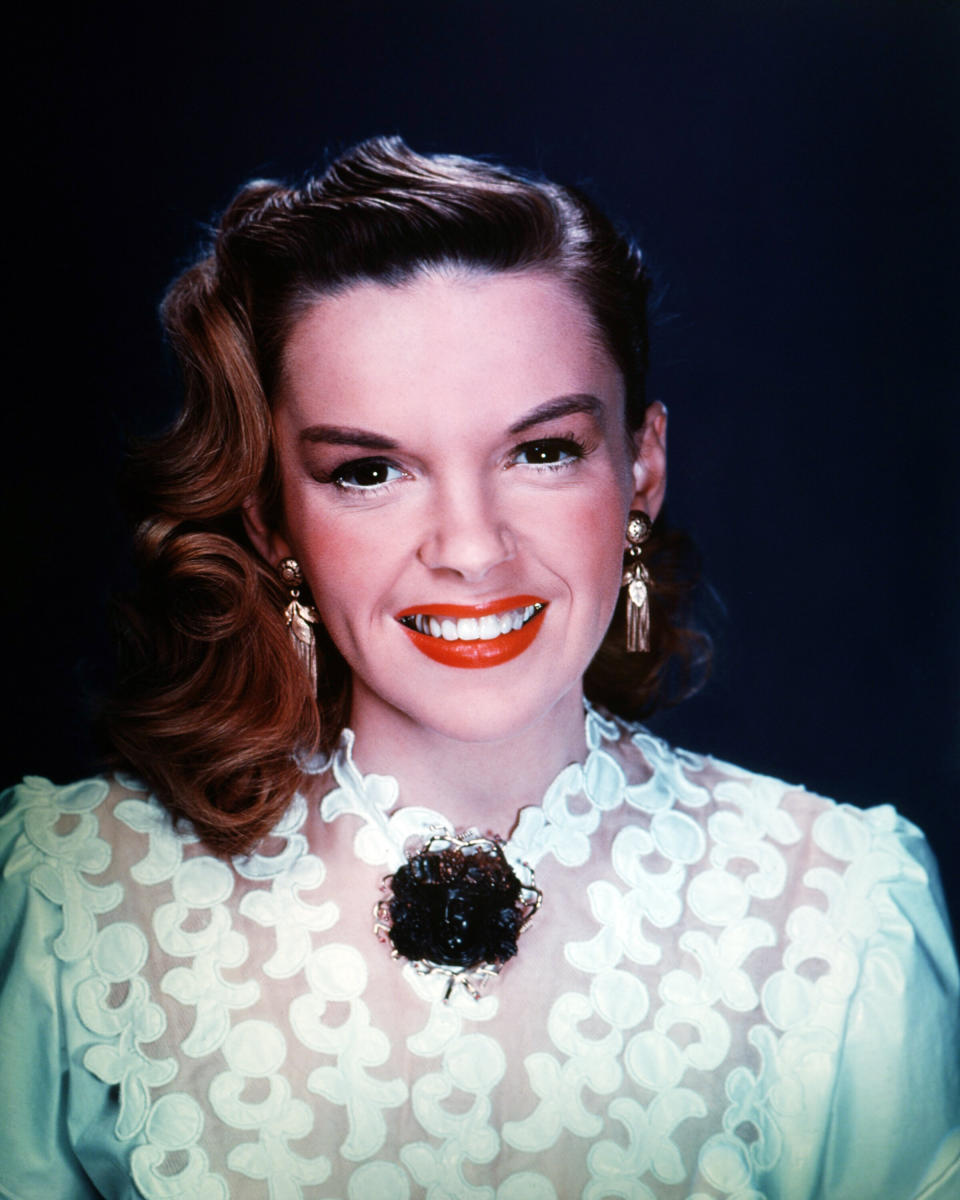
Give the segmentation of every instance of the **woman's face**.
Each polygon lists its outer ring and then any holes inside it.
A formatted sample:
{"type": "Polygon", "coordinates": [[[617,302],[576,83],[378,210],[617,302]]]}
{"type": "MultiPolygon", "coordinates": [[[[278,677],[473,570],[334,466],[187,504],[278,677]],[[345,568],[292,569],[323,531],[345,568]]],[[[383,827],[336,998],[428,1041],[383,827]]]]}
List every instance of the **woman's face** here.
{"type": "Polygon", "coordinates": [[[397,288],[367,282],[317,302],[295,326],[286,348],[274,418],[282,487],[283,528],[266,530],[256,504],[246,514],[252,538],[272,564],[289,554],[299,561],[324,624],[353,672],[353,726],[389,715],[461,741],[495,741],[521,731],[558,708],[581,704],[581,678],[609,623],[618,593],[628,510],[642,506],[655,515],[663,487],[663,409],[657,406],[635,448],[625,432],[622,378],[593,333],[584,307],[567,285],[546,273],[425,275],[397,288]]]}

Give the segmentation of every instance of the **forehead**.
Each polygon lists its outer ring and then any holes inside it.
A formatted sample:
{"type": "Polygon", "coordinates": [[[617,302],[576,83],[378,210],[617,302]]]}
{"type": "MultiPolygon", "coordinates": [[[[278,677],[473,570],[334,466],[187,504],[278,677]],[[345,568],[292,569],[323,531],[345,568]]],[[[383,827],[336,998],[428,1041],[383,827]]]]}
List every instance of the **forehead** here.
{"type": "Polygon", "coordinates": [[[573,392],[622,395],[622,380],[595,329],[585,304],[564,281],[545,273],[426,273],[399,287],[367,282],[317,300],[295,324],[284,351],[279,401],[295,407],[335,406],[354,410],[385,404],[398,407],[416,400],[446,407],[461,398],[473,404],[526,404],[573,392]]]}

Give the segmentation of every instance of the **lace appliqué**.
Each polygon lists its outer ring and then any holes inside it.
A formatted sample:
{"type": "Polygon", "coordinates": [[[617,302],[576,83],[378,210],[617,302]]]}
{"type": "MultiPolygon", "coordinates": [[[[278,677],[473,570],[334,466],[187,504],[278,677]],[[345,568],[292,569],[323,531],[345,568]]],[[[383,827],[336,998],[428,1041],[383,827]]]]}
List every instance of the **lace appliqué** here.
{"type": "MultiPolygon", "coordinates": [[[[225,863],[208,856],[190,831],[176,831],[153,797],[123,797],[112,811],[138,839],[121,841],[141,922],[103,920],[121,902],[123,883],[96,881],[112,863],[96,812],[109,790],[100,780],[64,790],[34,779],[26,787],[24,828],[11,859],[64,914],[54,945],[74,1010],[75,1063],[115,1091],[116,1118],[97,1153],[126,1154],[134,1183],[146,1200],[225,1200],[229,1195],[392,1200],[470,1196],[482,1200],[608,1200],[764,1200],[787,1181],[802,1190],[828,1136],[841,1044],[868,1054],[870,1031],[901,1037],[889,1000],[906,997],[913,927],[889,886],[905,879],[919,896],[927,877],[905,848],[902,823],[890,808],[861,813],[793,794],[784,785],[671,749],[641,730],[587,710],[587,758],[559,773],[539,806],[521,811],[507,859],[544,866],[547,916],[562,871],[579,867],[555,943],[544,937],[557,977],[543,999],[531,992],[529,1036],[511,1040],[508,981],[476,1002],[464,994],[443,1005],[444,982],[399,967],[388,991],[371,965],[377,943],[350,945],[350,922],[330,941],[342,910],[321,891],[347,864],[314,856],[303,833],[308,803],[298,796],[273,834],[281,848],[225,863]],[[183,1043],[170,1040],[185,1015],[183,1043]]],[[[396,781],[356,771],[349,731],[329,764],[335,786],[322,802],[322,818],[359,817],[352,848],[361,863],[390,870],[403,862],[406,839],[447,822],[429,809],[399,809],[396,781]]]]}
{"type": "Polygon", "coordinates": [[[471,1187],[463,1173],[464,1161],[481,1164],[492,1161],[500,1148],[500,1137],[490,1123],[491,1109],[490,1094],[505,1075],[506,1061],[502,1048],[494,1039],[482,1034],[466,1034],[450,1043],[444,1053],[441,1071],[421,1076],[412,1087],[412,1101],[414,1113],[423,1129],[441,1142],[438,1148],[424,1142],[407,1144],[400,1152],[402,1160],[418,1183],[427,1189],[427,1197],[462,1196],[492,1197],[492,1189],[471,1187]],[[470,1107],[463,1112],[449,1110],[443,1105],[455,1089],[473,1097],[470,1107]]]}
{"type": "Polygon", "coordinates": [[[368,1074],[368,1068],[381,1066],[390,1055],[389,1041],[383,1033],[372,1026],[367,1005],[360,998],[367,985],[367,964],[354,947],[332,943],[316,949],[308,961],[305,972],[311,993],[295,998],[290,1011],[291,1025],[300,1041],[314,1051],[337,1058],[335,1065],[315,1067],[306,1082],[310,1091],[347,1110],[350,1132],[340,1151],[345,1158],[360,1162],[377,1152],[386,1141],[386,1121],[382,1111],[405,1103],[409,1091],[401,1079],[381,1080],[368,1074]],[[324,1019],[328,1003],[348,1003],[349,1015],[341,1024],[329,1025],[324,1019]]]}
{"type": "Polygon", "coordinates": [[[257,1131],[257,1141],[239,1143],[230,1150],[226,1161],[230,1168],[252,1180],[269,1180],[271,1193],[287,1196],[293,1200],[302,1196],[302,1186],[322,1183],[330,1174],[330,1161],[326,1155],[307,1157],[294,1152],[287,1143],[308,1137],[314,1126],[314,1114],[307,1103],[292,1096],[290,1083],[280,1072],[287,1054],[286,1042],[282,1034],[273,1024],[260,1020],[247,1020],[234,1026],[224,1041],[223,1053],[229,1069],[213,1078],[209,1095],[211,1106],[221,1120],[237,1129],[257,1131]],[[248,1079],[264,1080],[268,1087],[267,1097],[259,1101],[247,1101],[242,1096],[248,1079]]]}
{"type": "Polygon", "coordinates": [[[123,896],[123,886],[116,882],[98,886],[84,877],[103,873],[111,862],[110,846],[99,836],[99,823],[93,811],[104,801],[110,789],[105,781],[96,779],[59,789],[43,777],[27,776],[21,788],[21,802],[26,808],[23,818],[24,837],[11,856],[9,867],[11,871],[30,864],[30,883],[62,911],[63,929],[53,942],[54,953],[64,962],[76,962],[88,952],[97,931],[97,916],[111,911],[119,905],[123,896]],[[57,833],[56,826],[63,815],[77,817],[75,826],[64,834],[57,833]]]}
{"type": "Polygon", "coordinates": [[[131,1172],[134,1183],[146,1200],[229,1200],[229,1189],[223,1177],[209,1171],[208,1155],[198,1144],[203,1134],[205,1123],[202,1109],[192,1097],[183,1093],[168,1093],[156,1101],[151,1110],[145,1126],[146,1143],[136,1147],[131,1156],[131,1172]]]}
{"type": "Polygon", "coordinates": [[[119,922],[105,926],[96,937],[90,956],[95,975],[79,984],[74,995],[78,1016],[90,1031],[111,1041],[89,1047],[83,1058],[85,1067],[106,1083],[119,1085],[120,1102],[115,1131],[118,1140],[127,1141],[141,1131],[147,1118],[151,1089],[170,1082],[177,1074],[177,1064],[173,1058],[151,1059],[143,1053],[140,1045],[156,1041],[167,1027],[163,1010],[149,1000],[149,987],[139,973],[147,960],[149,950],[146,938],[136,925],[119,922]],[[120,1003],[110,1004],[114,988],[123,988],[126,994],[120,1003]]]}
{"type": "Polygon", "coordinates": [[[234,861],[238,873],[247,879],[271,881],[270,890],[251,890],[241,899],[239,912],[262,927],[274,929],[277,950],[263,965],[264,974],[275,979],[285,979],[296,975],[305,965],[312,947],[312,935],[332,928],[339,920],[339,907],[333,900],[311,905],[300,894],[318,889],[326,879],[326,869],[320,858],[308,852],[307,840],[299,831],[307,817],[306,799],[297,794],[284,820],[275,830],[274,836],[284,836],[286,840],[284,851],[276,856],[256,855],[234,861]]]}

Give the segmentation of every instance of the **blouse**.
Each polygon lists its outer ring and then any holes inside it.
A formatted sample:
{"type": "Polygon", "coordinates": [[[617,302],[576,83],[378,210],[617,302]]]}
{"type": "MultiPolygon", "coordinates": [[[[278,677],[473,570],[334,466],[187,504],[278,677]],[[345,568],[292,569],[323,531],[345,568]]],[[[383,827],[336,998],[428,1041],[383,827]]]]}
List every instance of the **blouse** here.
{"type": "Polygon", "coordinates": [[[673,749],[644,729],[587,709],[585,759],[561,770],[538,805],[522,809],[504,852],[519,874],[534,872],[544,900],[512,959],[479,995],[393,957],[373,932],[373,907],[414,839],[450,827],[441,813],[399,804],[397,781],[357,770],[348,729],[330,760],[305,764],[312,779],[256,853],[226,861],[213,856],[189,828],[176,828],[149,789],[123,774],[61,786],[30,776],[0,803],[0,1193],[24,1200],[90,1197],[203,1200],[568,1200],[887,1200],[960,1197],[960,1053],[957,963],[932,857],[920,831],[888,805],[862,811],[715,760],[673,749]]]}

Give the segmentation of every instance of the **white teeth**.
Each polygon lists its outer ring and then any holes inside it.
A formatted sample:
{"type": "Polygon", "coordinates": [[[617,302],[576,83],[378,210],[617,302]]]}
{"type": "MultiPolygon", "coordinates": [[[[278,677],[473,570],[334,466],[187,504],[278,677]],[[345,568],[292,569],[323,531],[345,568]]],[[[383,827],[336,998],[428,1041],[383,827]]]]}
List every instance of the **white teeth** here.
{"type": "Polygon", "coordinates": [[[479,638],[482,640],[491,640],[500,635],[500,623],[498,617],[493,615],[486,615],[479,619],[479,638]]]}
{"type": "Polygon", "coordinates": [[[426,613],[418,613],[402,619],[404,623],[422,634],[450,641],[461,641],[492,640],[501,635],[520,629],[533,615],[541,610],[542,605],[537,604],[511,610],[497,614],[489,614],[479,618],[463,618],[456,620],[449,618],[439,618],[426,613]]]}

